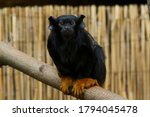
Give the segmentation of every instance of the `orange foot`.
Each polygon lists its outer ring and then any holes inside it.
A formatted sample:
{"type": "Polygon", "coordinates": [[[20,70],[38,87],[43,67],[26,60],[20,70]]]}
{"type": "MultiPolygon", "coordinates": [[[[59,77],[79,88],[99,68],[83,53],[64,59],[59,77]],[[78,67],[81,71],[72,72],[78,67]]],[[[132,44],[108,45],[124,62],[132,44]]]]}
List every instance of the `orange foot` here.
{"type": "Polygon", "coordinates": [[[67,77],[61,76],[61,81],[60,90],[65,94],[69,94],[70,93],[69,89],[72,85],[72,81],[71,77],[67,77]]]}
{"type": "Polygon", "coordinates": [[[79,97],[77,98],[82,98],[83,96],[84,90],[85,88],[89,88],[93,86],[99,86],[99,85],[96,79],[88,78],[84,78],[82,79],[78,79],[75,83],[72,90],[74,96],[79,97]]]}

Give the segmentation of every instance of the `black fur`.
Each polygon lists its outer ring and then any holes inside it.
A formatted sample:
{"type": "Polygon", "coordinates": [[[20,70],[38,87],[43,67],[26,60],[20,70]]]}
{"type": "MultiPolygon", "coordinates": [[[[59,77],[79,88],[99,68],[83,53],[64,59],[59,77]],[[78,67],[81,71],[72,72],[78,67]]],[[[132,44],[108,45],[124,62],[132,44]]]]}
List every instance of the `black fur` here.
{"type": "Polygon", "coordinates": [[[48,39],[48,45],[47,45],[49,53],[53,60],[58,70],[62,75],[66,76],[70,76],[74,78],[75,79],[92,77],[91,78],[97,79],[97,80],[101,86],[105,80],[106,71],[105,64],[105,60],[104,53],[102,47],[97,44],[93,38],[84,28],[84,24],[83,20],[84,16],[82,15],[78,17],[71,15],[64,15],[66,16],[61,16],[57,18],[49,17],[50,25],[51,32],[48,39]],[[75,22],[75,26],[69,26],[69,23],[66,23],[62,25],[64,26],[59,27],[59,22],[63,21],[70,22],[71,19],[75,22]],[[68,26],[68,30],[74,30],[73,31],[73,33],[70,31],[71,33],[72,34],[68,34],[69,31],[65,34],[63,33],[66,33],[62,31],[65,26],[68,26]],[[64,35],[67,35],[68,36],[64,36],[64,35]]]}

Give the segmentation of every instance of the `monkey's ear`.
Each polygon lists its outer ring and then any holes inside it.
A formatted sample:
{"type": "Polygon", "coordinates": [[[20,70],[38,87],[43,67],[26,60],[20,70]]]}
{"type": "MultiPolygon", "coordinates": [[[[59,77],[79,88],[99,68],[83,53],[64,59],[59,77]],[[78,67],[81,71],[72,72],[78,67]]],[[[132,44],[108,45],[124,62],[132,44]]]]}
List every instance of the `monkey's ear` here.
{"type": "Polygon", "coordinates": [[[84,15],[80,15],[79,18],[79,19],[83,21],[83,19],[86,17],[84,15]]]}
{"type": "Polygon", "coordinates": [[[51,16],[47,19],[49,20],[49,24],[48,29],[53,30],[54,28],[54,27],[56,20],[54,17],[51,16]]]}
{"type": "Polygon", "coordinates": [[[79,26],[82,30],[83,29],[85,28],[85,22],[84,24],[83,19],[86,17],[84,15],[80,15],[78,20],[79,26]]]}

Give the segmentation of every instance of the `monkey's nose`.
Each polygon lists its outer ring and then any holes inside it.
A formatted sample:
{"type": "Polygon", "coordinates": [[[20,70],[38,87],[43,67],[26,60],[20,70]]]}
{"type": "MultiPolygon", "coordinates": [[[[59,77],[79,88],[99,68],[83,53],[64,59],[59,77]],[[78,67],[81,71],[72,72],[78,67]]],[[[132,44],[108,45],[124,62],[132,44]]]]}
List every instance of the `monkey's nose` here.
{"type": "Polygon", "coordinates": [[[65,27],[64,30],[64,31],[68,31],[66,32],[70,31],[70,28],[69,27],[65,27]]]}
{"type": "Polygon", "coordinates": [[[64,29],[67,30],[70,28],[67,26],[65,26],[64,29]]]}

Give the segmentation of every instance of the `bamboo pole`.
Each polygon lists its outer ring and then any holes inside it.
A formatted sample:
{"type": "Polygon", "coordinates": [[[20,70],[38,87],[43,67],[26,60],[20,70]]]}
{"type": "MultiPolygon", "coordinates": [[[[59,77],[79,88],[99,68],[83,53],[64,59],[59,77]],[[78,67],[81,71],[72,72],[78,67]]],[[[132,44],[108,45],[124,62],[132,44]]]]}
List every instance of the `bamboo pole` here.
{"type": "MultiPolygon", "coordinates": [[[[8,65],[13,67],[21,71],[38,80],[46,84],[50,85],[55,88],[59,89],[60,84],[60,80],[57,74],[57,72],[54,68],[54,67],[48,65],[42,62],[38,61],[35,59],[17,50],[10,46],[5,43],[1,42],[0,45],[0,64],[3,65],[8,65]]],[[[94,87],[90,88],[91,89],[86,89],[84,93],[84,99],[120,99],[126,99],[116,94],[112,93],[109,91],[97,86],[94,87]]]]}
{"type": "MultiPolygon", "coordinates": [[[[13,9],[13,21],[16,23],[13,23],[13,36],[14,34],[17,38],[14,37],[13,39],[15,40],[13,40],[14,44],[13,42],[14,47],[20,49],[18,50],[22,50],[21,47],[22,47],[21,42],[23,38],[22,37],[22,28],[23,30],[22,25],[22,18],[20,13],[22,9],[19,7],[15,8],[17,9],[13,9]],[[17,25],[18,24],[20,25],[17,25]]],[[[15,79],[14,83],[15,81],[14,87],[15,87],[14,91],[15,90],[14,92],[16,93],[15,98],[16,99],[23,99],[24,95],[23,91],[24,92],[23,88],[24,90],[24,82],[21,80],[25,80],[20,77],[22,77],[22,73],[16,70],[14,70],[14,81],[15,79]]]]}
{"type": "Polygon", "coordinates": [[[115,38],[116,43],[115,41],[115,46],[116,56],[115,54],[116,60],[116,66],[115,64],[116,68],[116,73],[114,74],[115,76],[116,81],[115,82],[115,92],[117,93],[121,93],[119,94],[123,93],[119,90],[122,90],[121,84],[122,86],[121,77],[121,66],[120,59],[122,62],[124,61],[119,58],[121,57],[120,52],[121,48],[120,47],[122,42],[121,39],[120,34],[121,34],[120,30],[121,32],[121,27],[119,26],[123,25],[121,23],[121,15],[119,14],[123,14],[120,12],[122,11],[120,6],[116,5],[115,8],[115,12],[114,10],[115,17],[112,19],[116,20],[116,28],[115,33],[116,31],[115,35],[116,39],[115,38]]]}
{"type": "Polygon", "coordinates": [[[134,67],[134,71],[132,71],[134,75],[133,76],[133,85],[134,83],[133,88],[133,97],[137,99],[142,99],[143,94],[142,89],[143,91],[142,82],[143,84],[142,77],[142,70],[140,55],[140,50],[139,35],[140,32],[139,27],[140,27],[138,18],[139,16],[138,11],[138,7],[135,5],[131,5],[130,13],[131,13],[131,11],[134,13],[129,15],[131,16],[131,24],[132,28],[131,33],[131,40],[133,44],[134,53],[131,54],[134,54],[133,59],[132,59],[134,64],[132,64],[134,67]]]}
{"type": "Polygon", "coordinates": [[[111,91],[115,92],[115,86],[119,84],[116,84],[117,80],[116,82],[117,74],[117,66],[118,64],[117,63],[118,61],[116,57],[117,53],[116,54],[117,50],[116,52],[116,47],[118,44],[117,39],[116,35],[117,37],[117,30],[116,25],[117,27],[117,22],[115,18],[115,8],[114,5],[111,9],[112,11],[111,16],[114,17],[110,20],[112,20],[111,23],[111,73],[112,71],[111,76],[111,91]]]}
{"type": "MultiPolygon", "coordinates": [[[[37,55],[39,61],[40,59],[41,61],[41,57],[42,51],[41,53],[42,47],[42,32],[43,34],[42,25],[42,8],[40,7],[37,8],[38,18],[37,17],[38,21],[37,24],[38,22],[38,29],[37,27],[38,31],[38,39],[36,43],[37,43],[37,47],[36,50],[38,54],[37,53],[38,57],[37,55]]],[[[43,98],[43,94],[42,93],[43,87],[41,82],[38,82],[39,90],[39,99],[42,99],[43,98]]]]}
{"type": "MultiPolygon", "coordinates": [[[[147,93],[146,99],[150,99],[150,45],[149,47],[150,43],[150,16],[149,18],[150,15],[146,14],[144,19],[145,21],[145,31],[146,45],[147,54],[146,55],[146,62],[147,68],[146,72],[147,76],[147,82],[146,80],[147,87],[146,88],[147,90],[146,95],[147,93]]],[[[147,14],[148,8],[147,10],[147,6],[144,7],[147,14]]]]}
{"type": "Polygon", "coordinates": [[[127,92],[127,96],[129,99],[133,99],[132,96],[132,91],[131,93],[132,89],[131,76],[131,54],[130,56],[131,52],[130,54],[131,50],[130,46],[131,48],[130,34],[131,30],[130,25],[129,10],[129,6],[125,6],[124,9],[124,15],[126,30],[125,30],[126,44],[127,42],[126,47],[126,75],[127,79],[126,86],[127,91],[125,92],[127,92]]]}
{"type": "MultiPolygon", "coordinates": [[[[26,28],[25,27],[26,23],[23,23],[26,21],[25,14],[26,16],[25,12],[25,8],[21,8],[19,9],[20,23],[20,28],[23,28],[19,30],[21,31],[20,34],[21,32],[20,36],[22,36],[20,38],[21,42],[20,46],[22,51],[26,53],[27,53],[26,46],[26,28]]],[[[21,80],[21,84],[23,84],[21,91],[22,91],[21,94],[22,98],[20,99],[28,99],[26,97],[29,95],[26,95],[27,93],[26,89],[27,91],[27,82],[26,81],[28,80],[26,75],[21,72],[21,78],[24,78],[22,79],[21,80]]]]}
{"type": "MultiPolygon", "coordinates": [[[[130,91],[126,91],[130,88],[126,88],[126,84],[128,84],[128,80],[130,76],[129,73],[130,75],[129,68],[130,70],[129,63],[130,65],[129,60],[130,62],[129,57],[130,54],[128,53],[130,52],[129,49],[129,26],[128,11],[128,7],[126,6],[124,6],[123,11],[124,11],[123,15],[124,13],[123,19],[124,19],[123,23],[124,29],[123,27],[123,32],[124,34],[122,38],[125,38],[122,40],[124,40],[123,44],[125,61],[123,62],[126,62],[122,64],[124,64],[124,71],[123,69],[124,75],[124,79],[123,79],[125,83],[124,86],[124,91],[125,91],[123,95],[127,98],[128,96],[128,92],[130,91]]],[[[129,87],[128,85],[127,87],[129,87]]]]}
{"type": "MultiPolygon", "coordinates": [[[[3,30],[1,41],[4,41],[6,38],[6,33],[8,25],[7,22],[6,18],[7,16],[6,17],[7,11],[7,10],[5,7],[3,10],[2,8],[3,17],[1,17],[2,19],[2,25],[4,29],[3,28],[4,32],[3,30]]],[[[7,99],[6,95],[7,95],[6,85],[7,83],[6,84],[7,79],[5,79],[7,78],[3,79],[2,84],[3,82],[3,99],[7,99]]],[[[2,77],[6,77],[6,67],[2,67],[2,77]]]]}
{"type": "MultiPolygon", "coordinates": [[[[11,15],[12,19],[12,36],[13,34],[11,41],[14,47],[17,48],[18,48],[19,40],[18,36],[19,36],[18,30],[17,19],[17,8],[13,8],[11,9],[12,13],[12,17],[11,15]]],[[[22,85],[20,85],[20,76],[19,71],[15,70],[14,71],[14,77],[11,77],[9,74],[10,78],[10,79],[14,79],[14,82],[10,84],[13,84],[14,85],[14,89],[13,93],[15,93],[14,96],[16,97],[13,99],[20,99],[21,97],[21,90],[20,90],[22,87],[22,85]]],[[[10,99],[12,99],[11,97],[10,99]]],[[[11,21],[10,22],[11,24],[11,21]]]]}
{"type": "MultiPolygon", "coordinates": [[[[11,68],[8,68],[7,66],[6,71],[7,75],[6,76],[7,82],[6,80],[7,86],[7,99],[13,99],[12,94],[13,90],[12,92],[12,86],[13,82],[12,84],[11,72],[11,68]]],[[[7,13],[7,18],[6,19],[8,24],[7,31],[7,35],[6,33],[7,36],[6,41],[7,39],[10,43],[11,44],[12,44],[12,40],[10,32],[12,31],[12,24],[11,26],[12,20],[12,16],[8,15],[11,14],[11,8],[9,8],[8,7],[7,11],[6,15],[7,13]]]]}
{"type": "MultiPolygon", "coordinates": [[[[25,10],[25,26],[24,24],[25,28],[25,32],[26,36],[25,34],[26,39],[25,40],[26,45],[25,46],[26,53],[30,56],[32,56],[32,49],[30,41],[30,36],[29,29],[30,31],[29,22],[29,17],[30,11],[29,7],[26,7],[25,10]]],[[[32,98],[32,94],[34,93],[31,93],[32,89],[31,91],[32,87],[31,80],[29,76],[27,76],[26,83],[26,91],[25,89],[26,94],[24,95],[26,95],[26,99],[31,99],[32,98]]]]}
{"type": "Polygon", "coordinates": [[[126,52],[125,43],[126,45],[125,38],[125,22],[123,21],[126,21],[122,19],[124,18],[123,16],[123,12],[124,14],[123,9],[125,7],[121,7],[120,5],[119,10],[119,20],[118,18],[119,22],[119,44],[120,42],[119,47],[119,61],[120,69],[118,69],[119,74],[118,78],[119,82],[119,94],[124,95],[122,96],[126,97],[125,90],[126,92],[126,84],[125,69],[125,65],[126,57],[125,50],[126,52]]]}
{"type": "Polygon", "coordinates": [[[143,94],[146,94],[142,96],[145,96],[142,98],[146,99],[147,95],[147,87],[148,87],[146,82],[148,81],[146,70],[147,70],[146,59],[146,50],[145,52],[146,45],[145,30],[145,19],[147,18],[142,17],[143,13],[144,15],[145,10],[143,6],[141,6],[141,15],[142,20],[141,21],[141,57],[140,55],[142,65],[142,69],[143,73],[142,71],[143,81],[143,94]]]}
{"type": "Polygon", "coordinates": [[[150,16],[150,0],[147,0],[148,6],[148,10],[150,16]]]}
{"type": "MultiPolygon", "coordinates": [[[[45,48],[46,44],[46,42],[47,38],[44,38],[45,34],[45,29],[44,31],[45,26],[44,28],[45,22],[46,16],[45,18],[46,14],[45,7],[41,7],[42,9],[42,13],[41,11],[42,15],[41,17],[42,19],[42,26],[41,24],[42,28],[41,27],[42,31],[41,40],[42,38],[41,42],[42,40],[41,51],[42,51],[41,56],[41,60],[45,62],[46,60],[45,61],[46,55],[46,49],[48,48],[45,48]]],[[[43,84],[43,88],[42,92],[43,94],[43,98],[44,100],[47,99],[47,85],[43,84]]]]}
{"type": "MultiPolygon", "coordinates": [[[[137,80],[136,73],[137,73],[136,70],[137,69],[136,66],[136,61],[138,61],[137,58],[138,60],[137,55],[137,46],[136,42],[137,40],[136,36],[137,32],[135,31],[136,29],[137,14],[136,7],[135,5],[130,5],[129,7],[130,15],[129,13],[130,17],[130,24],[131,32],[130,36],[131,48],[131,72],[130,70],[131,74],[130,81],[129,80],[130,84],[129,84],[131,87],[129,94],[129,95],[131,99],[135,98],[135,94],[137,94],[133,92],[136,92],[136,82],[137,80]]],[[[137,91],[138,94],[140,92],[138,91],[137,91]]]]}
{"type": "MultiPolygon", "coordinates": [[[[0,68],[0,100],[4,99],[3,98],[3,81],[2,72],[2,68],[0,68]]],[[[3,23],[2,16],[3,18],[2,14],[2,10],[0,10],[0,29],[2,29],[3,25],[2,26],[3,23]]],[[[0,30],[0,42],[3,37],[2,36],[2,30],[0,30]]]]}

